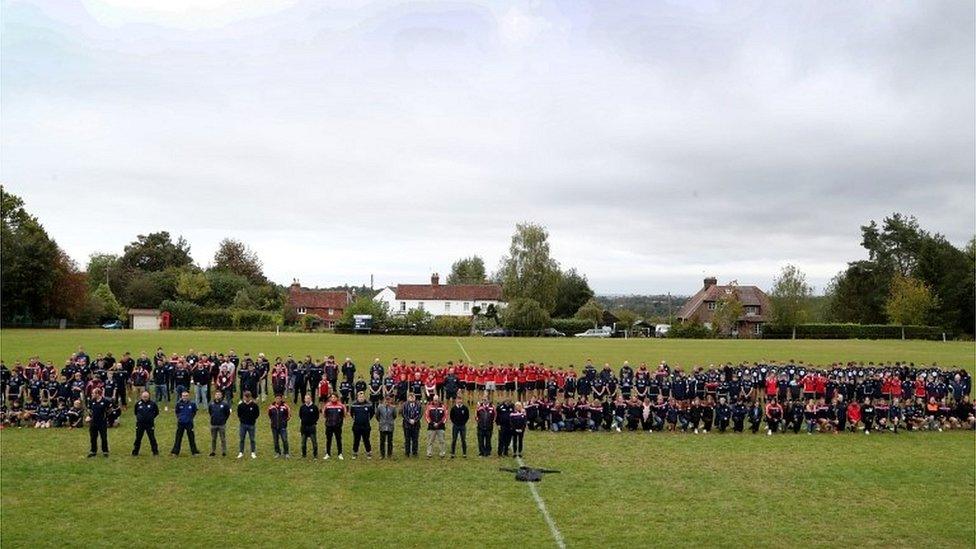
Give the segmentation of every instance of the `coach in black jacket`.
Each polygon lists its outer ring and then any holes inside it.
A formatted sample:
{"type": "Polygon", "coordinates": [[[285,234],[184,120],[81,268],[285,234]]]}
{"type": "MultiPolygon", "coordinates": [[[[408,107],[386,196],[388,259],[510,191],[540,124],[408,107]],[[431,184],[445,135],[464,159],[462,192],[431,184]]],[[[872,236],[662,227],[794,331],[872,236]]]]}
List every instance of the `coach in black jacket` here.
{"type": "Polygon", "coordinates": [[[462,457],[467,458],[466,435],[466,424],[469,420],[470,414],[468,406],[464,404],[463,399],[459,397],[455,399],[455,404],[450,411],[450,418],[452,425],[451,459],[455,459],[456,445],[459,437],[461,441],[462,453],[462,457]]]}
{"type": "Polygon", "coordinates": [[[134,412],[136,419],[136,436],[132,453],[133,456],[138,456],[140,451],[143,435],[147,435],[149,440],[152,453],[155,457],[159,455],[158,446],[154,431],[154,425],[155,419],[159,414],[158,404],[150,399],[150,393],[147,391],[143,391],[140,396],[140,400],[134,405],[134,412]]]}

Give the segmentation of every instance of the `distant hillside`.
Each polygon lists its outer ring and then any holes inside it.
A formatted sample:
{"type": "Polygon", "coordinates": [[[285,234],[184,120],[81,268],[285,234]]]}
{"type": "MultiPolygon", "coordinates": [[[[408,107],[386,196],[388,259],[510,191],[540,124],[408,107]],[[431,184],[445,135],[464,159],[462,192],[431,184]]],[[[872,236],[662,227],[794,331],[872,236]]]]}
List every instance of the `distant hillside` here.
{"type": "MultiPolygon", "coordinates": [[[[628,309],[634,311],[643,319],[667,321],[669,313],[668,295],[606,295],[604,296],[596,296],[596,300],[606,309],[628,309]]],[[[679,309],[689,298],[688,296],[670,296],[671,314],[676,314],[679,309]]]]}

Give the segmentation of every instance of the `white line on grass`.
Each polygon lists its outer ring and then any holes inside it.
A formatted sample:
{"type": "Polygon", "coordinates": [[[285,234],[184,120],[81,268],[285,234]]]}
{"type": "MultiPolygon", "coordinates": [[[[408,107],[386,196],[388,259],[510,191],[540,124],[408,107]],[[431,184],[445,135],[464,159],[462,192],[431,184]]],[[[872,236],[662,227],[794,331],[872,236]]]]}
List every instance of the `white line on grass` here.
{"type": "MultiPolygon", "coordinates": [[[[537,488],[533,482],[526,482],[533,497],[549,528],[553,538],[556,544],[559,549],[565,549],[566,546],[562,535],[548,511],[546,506],[539,493],[537,488]]],[[[517,463],[524,468],[525,463],[521,457],[517,457],[517,463]]]]}
{"type": "Polygon", "coordinates": [[[470,356],[461,343],[459,338],[455,337],[456,341],[459,347],[464,354],[469,363],[470,361],[471,363],[471,358],[470,356]]]}

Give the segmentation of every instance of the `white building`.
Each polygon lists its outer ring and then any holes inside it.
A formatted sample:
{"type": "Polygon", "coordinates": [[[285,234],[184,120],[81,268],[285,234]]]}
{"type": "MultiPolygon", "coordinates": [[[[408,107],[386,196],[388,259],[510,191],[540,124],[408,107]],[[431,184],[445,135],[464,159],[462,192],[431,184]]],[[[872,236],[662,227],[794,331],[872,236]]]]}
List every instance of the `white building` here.
{"type": "Polygon", "coordinates": [[[131,326],[133,330],[160,330],[160,320],[161,312],[157,309],[129,309],[128,312],[131,322],[131,326]]]}
{"type": "Polygon", "coordinates": [[[489,305],[503,306],[501,285],[495,284],[439,284],[439,275],[435,272],[431,277],[431,284],[400,284],[383,288],[373,299],[377,301],[386,303],[391,314],[404,314],[412,310],[423,310],[435,316],[471,316],[474,307],[479,307],[483,314],[489,305]]]}

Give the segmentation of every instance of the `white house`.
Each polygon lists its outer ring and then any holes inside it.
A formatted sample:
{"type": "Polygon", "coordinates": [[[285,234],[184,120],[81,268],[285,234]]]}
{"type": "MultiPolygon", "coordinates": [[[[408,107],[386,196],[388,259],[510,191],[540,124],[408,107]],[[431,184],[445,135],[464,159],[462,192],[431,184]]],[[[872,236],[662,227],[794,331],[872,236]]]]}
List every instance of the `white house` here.
{"type": "Polygon", "coordinates": [[[404,314],[412,310],[424,310],[435,316],[471,316],[474,307],[479,307],[482,313],[487,309],[488,305],[503,306],[501,285],[495,284],[439,284],[439,274],[433,273],[430,284],[400,284],[383,288],[373,299],[385,303],[392,314],[404,314]]]}

